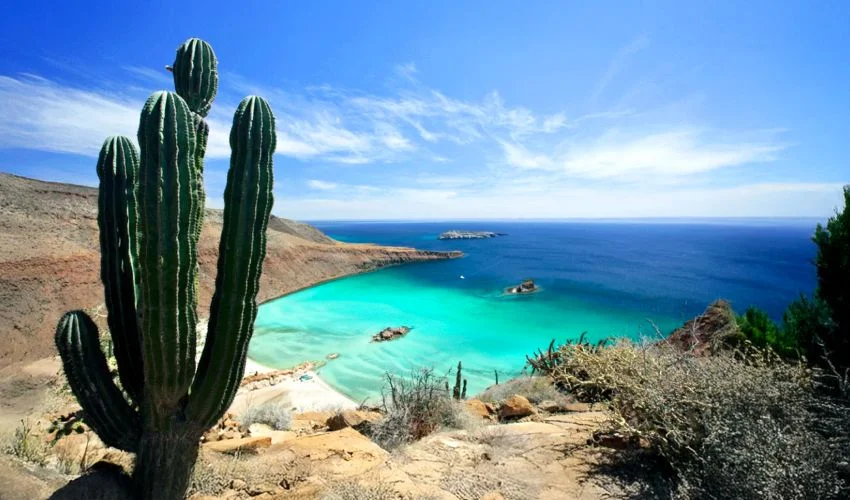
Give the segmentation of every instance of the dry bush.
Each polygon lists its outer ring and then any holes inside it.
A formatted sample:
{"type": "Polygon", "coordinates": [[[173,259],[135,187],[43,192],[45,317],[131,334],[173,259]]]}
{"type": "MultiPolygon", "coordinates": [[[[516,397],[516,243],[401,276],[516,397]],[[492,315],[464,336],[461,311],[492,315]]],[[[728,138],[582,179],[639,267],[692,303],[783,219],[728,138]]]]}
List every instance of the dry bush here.
{"type": "Polygon", "coordinates": [[[385,417],[368,428],[367,432],[372,439],[382,447],[389,450],[420,439],[442,428],[462,429],[469,425],[471,418],[461,404],[451,398],[450,394],[445,389],[446,378],[435,375],[431,369],[415,370],[408,378],[400,377],[387,373],[382,396],[382,408],[385,417]]]}
{"type": "Polygon", "coordinates": [[[239,417],[239,422],[246,428],[255,423],[263,424],[267,425],[276,430],[286,430],[290,428],[292,417],[290,409],[285,405],[278,403],[268,403],[261,405],[248,407],[239,417]]]}
{"type": "Polygon", "coordinates": [[[197,494],[215,496],[219,496],[230,490],[234,480],[244,481],[248,485],[272,484],[288,489],[308,476],[310,470],[309,463],[286,454],[245,454],[223,455],[216,453],[202,451],[194,469],[188,495],[197,494]]]}
{"type": "Polygon", "coordinates": [[[607,347],[595,348],[574,344],[561,349],[552,377],[567,390],[583,400],[609,400],[613,411],[609,429],[646,442],[672,468],[682,496],[705,498],[836,498],[846,493],[846,459],[843,451],[850,426],[850,411],[817,394],[812,371],[801,364],[790,364],[765,351],[728,351],[709,356],[693,356],[666,345],[638,345],[623,341],[607,347]]]}
{"type": "Polygon", "coordinates": [[[568,403],[572,400],[555,387],[552,379],[548,376],[524,376],[512,379],[504,383],[491,386],[476,397],[482,401],[493,403],[501,402],[515,395],[522,395],[532,403],[537,404],[546,401],[553,401],[557,403],[564,404],[568,403]]]}
{"type": "Polygon", "coordinates": [[[28,420],[25,419],[20,421],[20,425],[15,429],[13,434],[7,437],[7,442],[4,448],[4,452],[21,460],[43,466],[47,462],[48,454],[48,446],[34,431],[28,420]]]}

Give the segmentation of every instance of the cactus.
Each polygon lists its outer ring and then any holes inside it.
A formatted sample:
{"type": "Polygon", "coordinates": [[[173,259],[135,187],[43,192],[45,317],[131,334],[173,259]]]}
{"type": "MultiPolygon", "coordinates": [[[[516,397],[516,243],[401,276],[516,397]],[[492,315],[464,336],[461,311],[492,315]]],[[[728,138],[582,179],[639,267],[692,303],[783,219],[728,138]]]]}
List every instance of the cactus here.
{"type": "Polygon", "coordinates": [[[203,117],[207,116],[217,92],[218,86],[217,58],[211,46],[206,42],[197,38],[190,38],[178,47],[174,63],[170,68],[174,77],[175,90],[186,102],[191,110],[203,117]]]}
{"type": "Polygon", "coordinates": [[[452,397],[457,400],[466,399],[466,394],[467,380],[462,378],[462,364],[459,360],[456,375],[456,379],[455,384],[452,391],[452,397]]]}
{"type": "MultiPolygon", "coordinates": [[[[87,422],[106,444],[136,454],[132,496],[144,499],[176,499],[184,497],[197,455],[201,434],[218,420],[232,402],[241,379],[257,310],[256,297],[265,252],[267,223],[272,205],[273,168],[272,159],[276,143],[274,119],[269,105],[259,96],[246,97],[235,112],[230,138],[232,153],[225,192],[225,206],[215,285],[206,343],[196,370],[197,247],[204,201],[202,173],[197,164],[205,138],[203,117],[178,93],[156,92],[144,103],[138,133],[140,155],[127,137],[110,137],[105,141],[96,167],[100,178],[98,216],[102,259],[101,272],[108,311],[108,322],[115,349],[120,387],[114,382],[99,344],[97,325],[82,311],[68,312],[60,319],[55,338],[69,384],[84,410],[87,422]]],[[[186,67],[180,51],[213,54],[206,43],[192,39],[180,47],[175,65],[175,82],[180,91],[177,74],[186,67]]],[[[215,91],[194,103],[206,114],[215,91]]]]}

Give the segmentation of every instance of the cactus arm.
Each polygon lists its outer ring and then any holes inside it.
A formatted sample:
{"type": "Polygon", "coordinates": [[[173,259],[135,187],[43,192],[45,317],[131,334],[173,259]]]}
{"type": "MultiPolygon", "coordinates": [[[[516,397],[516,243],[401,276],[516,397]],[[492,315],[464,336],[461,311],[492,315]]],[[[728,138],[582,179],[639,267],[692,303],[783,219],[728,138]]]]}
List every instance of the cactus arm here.
{"type": "Polygon", "coordinates": [[[200,233],[202,229],[205,206],[205,192],[203,176],[204,166],[204,156],[206,151],[209,134],[209,126],[205,119],[197,114],[193,114],[193,119],[196,132],[196,153],[195,157],[196,179],[196,184],[199,195],[199,200],[195,226],[194,230],[197,235],[196,238],[200,238],[200,233]]]}
{"type": "Polygon", "coordinates": [[[136,289],[138,270],[137,257],[137,227],[138,207],[136,192],[139,159],[134,144],[127,137],[110,137],[104,143],[99,156],[97,171],[100,182],[98,202],[98,219],[101,254],[101,279],[104,285],[104,295],[108,313],[108,324],[114,347],[121,385],[135,403],[140,404],[142,400],[143,382],[142,354],[139,339],[136,303],[136,289]]]}
{"type": "Polygon", "coordinates": [[[67,312],[60,320],[55,335],[55,342],[60,355],[69,385],[86,413],[87,421],[106,445],[130,452],[135,452],[140,438],[139,416],[127,402],[113,381],[104,355],[100,348],[97,327],[86,313],[80,311],[67,312]]]}
{"type": "Polygon", "coordinates": [[[181,97],[171,92],[157,92],[148,99],[142,111],[138,135],[141,152],[139,183],[140,228],[139,263],[142,278],[140,290],[141,328],[145,381],[145,407],[156,421],[175,412],[188,391],[194,371],[196,312],[195,281],[197,274],[197,233],[193,230],[199,201],[194,166],[196,142],[192,113],[181,97]]]}
{"type": "Polygon", "coordinates": [[[256,298],[266,247],[266,231],[273,200],[273,156],[276,144],[274,118],[271,109],[262,98],[251,96],[242,100],[235,114],[230,139],[232,153],[226,188],[223,227],[219,248],[216,286],[211,305],[207,338],[186,410],[187,416],[206,427],[213,424],[223,413],[233,400],[244,370],[245,359],[257,311],[256,298]]]}
{"type": "Polygon", "coordinates": [[[209,44],[197,38],[189,38],[178,48],[172,70],[176,92],[185,100],[191,110],[204,118],[208,113],[218,89],[217,57],[209,44]]]}

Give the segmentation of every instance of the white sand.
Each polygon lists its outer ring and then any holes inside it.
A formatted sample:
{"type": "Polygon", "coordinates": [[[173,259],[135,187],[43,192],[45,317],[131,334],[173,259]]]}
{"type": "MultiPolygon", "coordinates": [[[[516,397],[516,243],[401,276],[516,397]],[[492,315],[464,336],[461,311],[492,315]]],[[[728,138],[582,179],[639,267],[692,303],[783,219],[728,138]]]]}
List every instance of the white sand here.
{"type": "MultiPolygon", "coordinates": [[[[240,390],[229,410],[236,414],[242,413],[247,407],[271,403],[281,403],[287,405],[296,413],[301,413],[309,411],[330,411],[348,409],[356,409],[359,405],[354,401],[331,387],[320,378],[317,373],[311,370],[299,370],[292,375],[284,377],[282,381],[270,386],[250,391],[240,390]],[[301,375],[309,375],[310,380],[300,380],[301,375]]],[[[245,376],[272,372],[276,370],[260,364],[247,357],[245,371],[245,376]]]]}

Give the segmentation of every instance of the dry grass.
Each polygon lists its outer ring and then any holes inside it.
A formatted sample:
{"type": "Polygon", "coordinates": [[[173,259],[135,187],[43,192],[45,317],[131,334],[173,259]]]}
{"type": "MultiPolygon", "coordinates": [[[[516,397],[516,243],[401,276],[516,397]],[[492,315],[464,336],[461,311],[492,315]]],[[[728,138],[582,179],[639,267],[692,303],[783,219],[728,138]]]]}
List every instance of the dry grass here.
{"type": "Polygon", "coordinates": [[[49,449],[46,443],[37,435],[27,419],[20,420],[20,425],[14,430],[13,434],[7,437],[5,446],[3,447],[4,452],[21,460],[41,466],[45,465],[47,461],[49,453],[49,449]]]}
{"type": "Polygon", "coordinates": [[[440,483],[441,488],[451,493],[461,500],[478,500],[489,493],[499,493],[506,500],[525,500],[536,496],[535,488],[529,484],[506,476],[504,472],[478,470],[474,471],[463,471],[451,472],[441,478],[440,483]]]}
{"type": "Polygon", "coordinates": [[[197,494],[219,496],[230,490],[235,480],[242,481],[249,486],[264,484],[271,484],[287,489],[304,480],[309,474],[310,467],[308,462],[294,458],[286,454],[262,454],[258,455],[248,454],[239,454],[227,456],[216,453],[202,451],[194,470],[189,490],[188,495],[197,494]]]}
{"type": "Polygon", "coordinates": [[[246,428],[255,423],[265,424],[276,430],[286,430],[290,428],[292,417],[290,409],[285,405],[278,403],[269,403],[262,405],[248,407],[239,417],[239,422],[246,428]]]}
{"type": "Polygon", "coordinates": [[[625,341],[604,347],[575,344],[561,347],[551,373],[559,384],[580,399],[588,401],[608,400],[614,413],[606,428],[646,443],[669,467],[677,483],[678,494],[690,498],[839,498],[848,493],[846,455],[847,437],[850,430],[850,410],[818,394],[812,372],[803,365],[784,362],[768,352],[751,350],[719,352],[711,356],[694,356],[666,345],[638,345],[625,341]]]}
{"type": "Polygon", "coordinates": [[[403,498],[388,485],[380,483],[376,484],[368,485],[353,481],[342,481],[331,485],[325,490],[320,498],[322,500],[398,500],[403,498]]]}
{"type": "Polygon", "coordinates": [[[482,401],[492,403],[499,403],[509,398],[514,395],[519,395],[523,396],[533,404],[537,404],[547,401],[551,401],[561,404],[567,404],[572,400],[556,388],[551,378],[547,376],[524,376],[512,379],[504,383],[491,386],[476,397],[482,401]]]}

